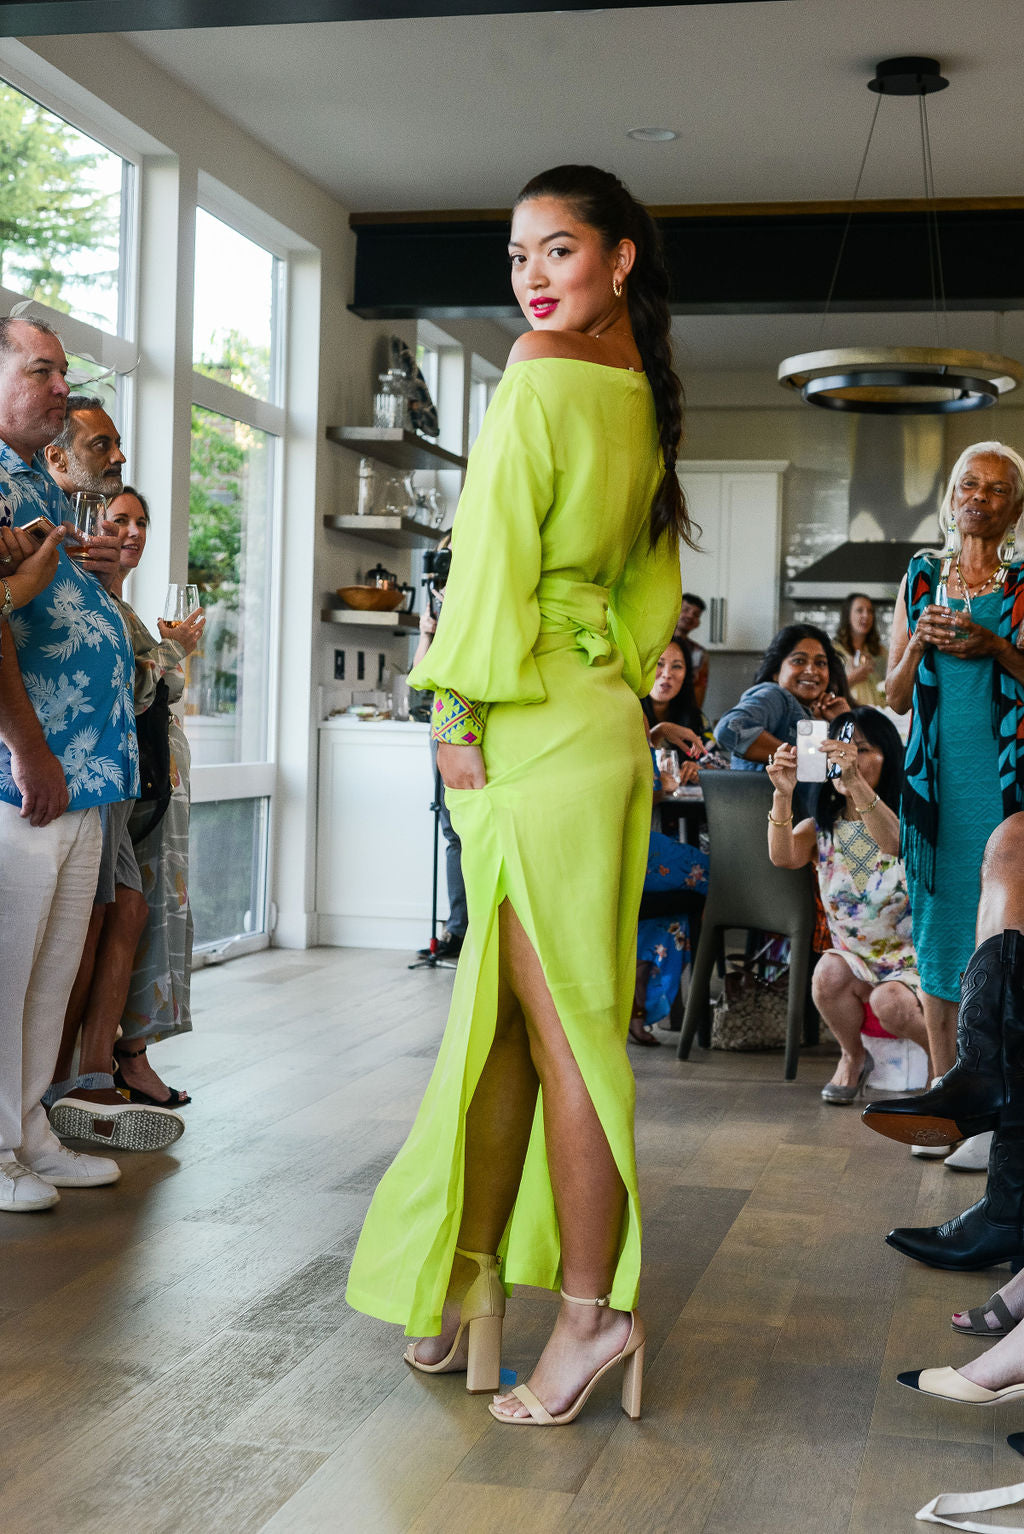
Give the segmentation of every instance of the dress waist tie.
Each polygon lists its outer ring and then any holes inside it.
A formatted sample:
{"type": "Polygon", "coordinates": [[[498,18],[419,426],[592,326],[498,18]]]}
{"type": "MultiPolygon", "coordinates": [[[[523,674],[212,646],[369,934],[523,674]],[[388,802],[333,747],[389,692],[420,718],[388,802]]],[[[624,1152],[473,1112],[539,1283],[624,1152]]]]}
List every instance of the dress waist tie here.
{"type": "Polygon", "coordinates": [[[614,643],[609,627],[609,588],[600,585],[553,575],[543,575],[539,583],[537,594],[541,617],[539,638],[534,648],[538,653],[561,647],[567,635],[573,647],[581,651],[588,665],[599,663],[611,655],[614,643]]]}

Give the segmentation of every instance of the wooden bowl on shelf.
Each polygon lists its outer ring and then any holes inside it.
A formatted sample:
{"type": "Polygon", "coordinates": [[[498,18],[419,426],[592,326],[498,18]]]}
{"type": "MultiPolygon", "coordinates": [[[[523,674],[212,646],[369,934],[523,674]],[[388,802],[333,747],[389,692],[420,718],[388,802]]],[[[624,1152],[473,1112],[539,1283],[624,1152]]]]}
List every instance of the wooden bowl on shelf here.
{"type": "Polygon", "coordinates": [[[337,595],[348,606],[353,609],[373,611],[395,611],[400,607],[406,595],[403,591],[393,588],[362,585],[355,585],[337,589],[337,595]]]}

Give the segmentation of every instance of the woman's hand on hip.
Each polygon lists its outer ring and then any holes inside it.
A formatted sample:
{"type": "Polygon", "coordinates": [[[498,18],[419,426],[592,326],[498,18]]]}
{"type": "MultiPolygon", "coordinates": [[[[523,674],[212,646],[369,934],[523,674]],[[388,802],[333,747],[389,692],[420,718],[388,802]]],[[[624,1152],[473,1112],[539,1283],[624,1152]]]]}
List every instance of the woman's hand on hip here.
{"type": "Polygon", "coordinates": [[[486,786],[487,780],[483,756],[479,746],[455,745],[439,741],[437,755],[438,768],[445,787],[452,789],[479,789],[486,786]]]}

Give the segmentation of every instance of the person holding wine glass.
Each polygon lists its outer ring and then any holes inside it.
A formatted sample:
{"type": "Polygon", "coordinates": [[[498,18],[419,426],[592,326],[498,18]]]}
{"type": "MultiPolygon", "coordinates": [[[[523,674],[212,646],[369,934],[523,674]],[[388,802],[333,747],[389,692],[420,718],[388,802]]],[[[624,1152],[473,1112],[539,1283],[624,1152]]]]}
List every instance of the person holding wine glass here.
{"type": "MultiPolygon", "coordinates": [[[[975,966],[966,975],[973,951],[982,857],[988,836],[1002,820],[1024,807],[1024,623],[1024,564],[1014,548],[1024,506],[1024,458],[1011,448],[993,440],[968,447],[954,465],[939,512],[945,549],[915,554],[900,590],[894,614],[886,688],[888,704],[899,713],[913,708],[901,812],[901,847],[907,873],[932,1067],[941,1078],[956,1059],[958,999],[962,998],[961,1031],[968,1011],[982,1029],[993,992],[1001,989],[998,958],[988,957],[989,984],[975,966]]],[[[957,1087],[939,1083],[923,1096],[868,1107],[870,1128],[915,1144],[931,1136],[939,1153],[961,1136],[957,1129],[957,1087]]],[[[969,1237],[959,1229],[938,1240],[954,1246],[969,1237]]]]}
{"type": "Polygon", "coordinates": [[[869,596],[859,592],[850,592],[843,602],[834,647],[845,667],[850,696],[854,703],[865,706],[880,707],[884,702],[885,680],[888,664],[888,652],[879,635],[874,604],[869,596]]]}
{"type": "MultiPolygon", "coordinates": [[[[154,820],[153,806],[140,801],[129,823],[149,914],[137,949],[121,1024],[122,1034],[115,1047],[118,1083],[134,1102],[174,1108],[190,1101],[187,1093],[166,1086],[147,1059],[148,1043],[191,1030],[190,989],[193,925],[188,893],[190,794],[189,787],[190,751],[183,727],[174,713],[169,711],[171,797],[162,816],[154,820]]],[[[119,600],[136,652],[137,690],[152,694],[163,681],[170,704],[180,700],[186,684],[183,663],[199,646],[206,621],[196,584],[170,585],[156,640],[127,602],[119,600]]],[[[120,599],[124,580],[139,565],[145,550],[150,514],[146,499],[130,485],[109,507],[109,518],[127,533],[121,550],[121,572],[113,593],[120,599]]]]}

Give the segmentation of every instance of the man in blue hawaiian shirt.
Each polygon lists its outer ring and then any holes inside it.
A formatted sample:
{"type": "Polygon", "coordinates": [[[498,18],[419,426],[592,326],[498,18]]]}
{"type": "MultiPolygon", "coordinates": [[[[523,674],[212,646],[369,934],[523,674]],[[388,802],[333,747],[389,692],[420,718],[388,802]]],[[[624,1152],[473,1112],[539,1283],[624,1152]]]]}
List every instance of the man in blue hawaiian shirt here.
{"type": "MultiPolygon", "coordinates": [[[[110,567],[117,554],[117,538],[99,538],[81,566],[60,549],[57,573],[48,587],[16,612],[2,612],[0,683],[0,1211],[21,1212],[49,1207],[60,1199],[57,1189],[114,1183],[121,1174],[115,1161],[68,1152],[52,1132],[40,1100],[52,1077],[64,1015],[92,910],[100,848],[99,805],[131,798],[138,793],[138,752],[132,695],[133,653],[121,616],[93,571],[110,567]]],[[[0,319],[0,523],[22,527],[41,516],[59,524],[69,515],[66,499],[46,471],[40,450],[61,431],[65,415],[67,359],[53,329],[36,319],[0,319]]]]}

